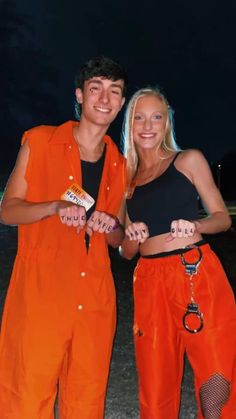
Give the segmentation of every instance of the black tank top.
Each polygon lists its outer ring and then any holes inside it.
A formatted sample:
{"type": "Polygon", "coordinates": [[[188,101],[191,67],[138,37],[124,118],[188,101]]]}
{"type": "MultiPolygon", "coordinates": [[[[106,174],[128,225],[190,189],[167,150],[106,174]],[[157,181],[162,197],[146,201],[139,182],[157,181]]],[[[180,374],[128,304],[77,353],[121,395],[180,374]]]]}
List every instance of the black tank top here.
{"type": "Polygon", "coordinates": [[[97,162],[90,162],[82,160],[81,161],[82,181],[82,185],[83,189],[93,197],[95,201],[95,203],[87,212],[87,216],[86,214],[87,219],[89,218],[91,214],[95,211],[95,207],[98,195],[99,188],[103,169],[106,150],[106,147],[104,147],[104,150],[102,155],[97,162]]]}
{"type": "MultiPolygon", "coordinates": [[[[96,203],[98,195],[101,180],[103,169],[105,157],[106,149],[105,145],[103,153],[99,160],[95,162],[90,162],[82,160],[81,159],[82,182],[82,186],[85,191],[94,198],[95,204],[87,211],[86,215],[87,221],[92,214],[95,210],[96,203]]],[[[89,243],[90,239],[87,233],[85,235],[85,240],[87,251],[89,247],[89,243]]]]}
{"type": "Polygon", "coordinates": [[[141,221],[148,225],[150,237],[169,232],[171,223],[174,220],[182,219],[190,221],[198,219],[198,194],[196,188],[187,177],[176,169],[174,162],[180,153],[177,153],[165,172],[150,182],[146,184],[135,187],[134,192],[131,198],[127,200],[127,210],[129,218],[132,222],[141,221]]]}

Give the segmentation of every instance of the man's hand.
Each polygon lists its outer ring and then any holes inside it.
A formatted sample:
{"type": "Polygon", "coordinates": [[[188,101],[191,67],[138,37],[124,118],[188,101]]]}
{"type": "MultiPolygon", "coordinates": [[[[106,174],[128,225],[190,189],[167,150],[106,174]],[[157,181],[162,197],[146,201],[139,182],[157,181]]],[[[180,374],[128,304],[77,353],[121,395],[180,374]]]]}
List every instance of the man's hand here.
{"type": "Polygon", "coordinates": [[[78,233],[82,230],[86,223],[86,212],[84,207],[65,201],[59,201],[57,205],[56,212],[60,218],[61,222],[66,225],[69,226],[76,227],[78,233]]]}
{"type": "Polygon", "coordinates": [[[104,212],[96,211],[94,211],[91,216],[88,220],[86,226],[86,230],[87,234],[91,237],[93,233],[93,232],[104,233],[108,234],[112,232],[116,228],[117,224],[117,218],[104,212]]]}

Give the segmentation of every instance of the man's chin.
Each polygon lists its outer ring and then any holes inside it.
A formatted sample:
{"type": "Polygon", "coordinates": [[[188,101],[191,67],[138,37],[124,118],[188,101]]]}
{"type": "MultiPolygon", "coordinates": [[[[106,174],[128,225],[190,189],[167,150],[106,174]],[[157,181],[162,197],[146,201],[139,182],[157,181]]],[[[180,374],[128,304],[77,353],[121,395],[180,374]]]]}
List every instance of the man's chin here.
{"type": "Polygon", "coordinates": [[[94,121],[95,124],[105,127],[106,126],[108,126],[114,121],[115,117],[115,116],[111,117],[103,118],[98,118],[95,120],[94,121]]]}

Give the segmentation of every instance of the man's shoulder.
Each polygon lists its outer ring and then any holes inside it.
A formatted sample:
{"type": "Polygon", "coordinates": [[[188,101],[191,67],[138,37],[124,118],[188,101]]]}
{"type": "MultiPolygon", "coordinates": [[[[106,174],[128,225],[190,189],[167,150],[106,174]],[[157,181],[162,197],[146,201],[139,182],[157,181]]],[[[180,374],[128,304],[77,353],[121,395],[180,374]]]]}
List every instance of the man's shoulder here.
{"type": "Polygon", "coordinates": [[[39,125],[41,126],[37,126],[25,131],[22,137],[22,145],[26,140],[30,142],[38,141],[42,142],[43,141],[48,141],[56,130],[57,126],[47,125],[39,125]]]}
{"type": "Polygon", "coordinates": [[[27,140],[33,143],[40,143],[40,145],[45,144],[52,140],[56,143],[66,143],[69,141],[68,138],[71,134],[73,125],[74,125],[74,121],[69,120],[59,125],[42,125],[34,127],[24,132],[22,139],[22,144],[27,140]]]}

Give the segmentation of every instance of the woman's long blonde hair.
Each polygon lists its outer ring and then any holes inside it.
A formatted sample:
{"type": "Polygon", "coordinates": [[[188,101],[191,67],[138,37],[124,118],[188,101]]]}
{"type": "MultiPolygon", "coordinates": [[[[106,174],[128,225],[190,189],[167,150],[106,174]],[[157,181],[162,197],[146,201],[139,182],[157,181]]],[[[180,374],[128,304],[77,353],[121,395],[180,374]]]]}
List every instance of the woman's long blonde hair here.
{"type": "Polygon", "coordinates": [[[168,103],[167,99],[158,87],[146,87],[139,90],[133,94],[127,105],[125,114],[124,119],[122,131],[122,140],[123,152],[127,160],[128,179],[130,183],[137,170],[139,160],[138,155],[133,139],[133,123],[136,105],[138,100],[142,97],[148,95],[153,95],[157,97],[165,105],[166,109],[167,116],[166,127],[166,133],[165,137],[162,142],[161,147],[164,152],[171,151],[175,151],[180,150],[175,140],[174,125],[174,121],[173,116],[174,112],[168,103]]]}

